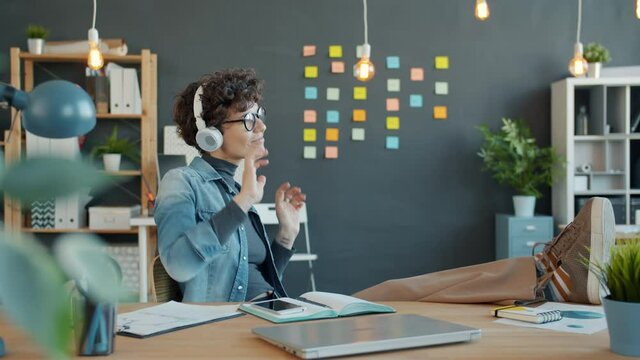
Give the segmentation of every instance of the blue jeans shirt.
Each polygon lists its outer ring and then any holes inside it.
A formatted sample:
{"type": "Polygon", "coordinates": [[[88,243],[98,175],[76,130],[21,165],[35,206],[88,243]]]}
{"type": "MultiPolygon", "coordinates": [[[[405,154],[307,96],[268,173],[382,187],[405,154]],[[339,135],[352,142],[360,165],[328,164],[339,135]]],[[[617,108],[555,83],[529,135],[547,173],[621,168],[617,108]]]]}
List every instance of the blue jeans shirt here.
{"type": "MultiPolygon", "coordinates": [[[[154,216],[158,231],[158,247],[161,260],[169,275],[180,283],[183,294],[183,301],[192,302],[236,302],[245,301],[248,283],[248,249],[245,229],[241,224],[230,239],[220,239],[210,221],[211,217],[225,207],[238,192],[238,188],[224,182],[220,174],[203,159],[196,157],[189,166],[170,170],[162,179],[157,196],[154,216]]],[[[287,296],[281,281],[283,272],[293,252],[275,243],[271,245],[268,240],[266,232],[256,211],[253,207],[248,213],[262,239],[266,244],[267,254],[265,279],[274,287],[277,296],[287,296]]]]}

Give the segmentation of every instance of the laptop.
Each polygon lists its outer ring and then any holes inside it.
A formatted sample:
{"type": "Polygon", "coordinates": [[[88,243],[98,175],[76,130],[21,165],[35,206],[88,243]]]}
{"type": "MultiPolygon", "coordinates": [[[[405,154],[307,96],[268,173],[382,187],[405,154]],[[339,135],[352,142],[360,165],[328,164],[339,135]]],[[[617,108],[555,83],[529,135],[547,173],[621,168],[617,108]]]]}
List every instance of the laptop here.
{"type": "Polygon", "coordinates": [[[412,314],[395,314],[391,315],[365,316],[318,322],[255,328],[251,331],[264,340],[289,352],[301,358],[307,359],[340,356],[420,347],[470,341],[481,337],[481,330],[448,322],[412,314]]]}

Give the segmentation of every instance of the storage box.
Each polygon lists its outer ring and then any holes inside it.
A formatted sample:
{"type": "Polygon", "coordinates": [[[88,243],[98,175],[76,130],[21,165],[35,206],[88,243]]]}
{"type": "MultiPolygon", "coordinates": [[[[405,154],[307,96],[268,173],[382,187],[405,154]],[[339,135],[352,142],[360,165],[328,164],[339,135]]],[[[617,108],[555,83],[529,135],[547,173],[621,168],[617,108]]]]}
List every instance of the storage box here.
{"type": "Polygon", "coordinates": [[[575,175],[574,178],[574,191],[585,191],[589,190],[588,177],[587,175],[575,175]]]}
{"type": "Polygon", "coordinates": [[[124,207],[89,207],[89,228],[97,230],[114,230],[131,229],[130,222],[131,218],[140,215],[141,209],[140,205],[134,205],[136,206],[124,207]]]}

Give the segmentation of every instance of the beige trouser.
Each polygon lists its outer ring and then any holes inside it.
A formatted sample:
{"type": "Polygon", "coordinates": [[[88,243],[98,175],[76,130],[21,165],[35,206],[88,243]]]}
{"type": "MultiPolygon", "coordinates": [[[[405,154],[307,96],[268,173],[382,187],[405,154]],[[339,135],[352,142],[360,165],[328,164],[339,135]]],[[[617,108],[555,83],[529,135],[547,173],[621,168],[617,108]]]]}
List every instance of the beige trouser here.
{"type": "Polygon", "coordinates": [[[354,294],[355,297],[372,301],[415,301],[453,303],[508,303],[514,300],[532,300],[536,298],[537,281],[534,257],[519,257],[448,270],[402,279],[389,280],[354,294]]]}

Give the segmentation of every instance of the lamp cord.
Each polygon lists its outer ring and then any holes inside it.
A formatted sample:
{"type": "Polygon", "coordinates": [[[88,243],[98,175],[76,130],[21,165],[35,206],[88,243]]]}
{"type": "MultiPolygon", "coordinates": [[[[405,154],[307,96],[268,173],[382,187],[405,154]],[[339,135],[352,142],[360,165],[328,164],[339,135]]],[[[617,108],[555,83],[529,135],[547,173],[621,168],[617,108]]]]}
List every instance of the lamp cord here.
{"type": "Polygon", "coordinates": [[[367,11],[367,0],[363,0],[363,8],[364,28],[364,43],[367,44],[368,44],[368,30],[367,11]]]}
{"type": "Polygon", "coordinates": [[[97,4],[97,0],[93,0],[94,7],[93,8],[93,19],[92,28],[95,28],[96,18],[97,4]]]}
{"type": "Polygon", "coordinates": [[[576,43],[579,43],[580,41],[581,20],[582,12],[582,0],[578,0],[578,17],[577,28],[577,32],[576,39],[577,37],[576,43]]]}

